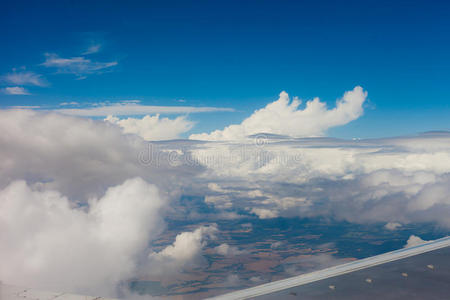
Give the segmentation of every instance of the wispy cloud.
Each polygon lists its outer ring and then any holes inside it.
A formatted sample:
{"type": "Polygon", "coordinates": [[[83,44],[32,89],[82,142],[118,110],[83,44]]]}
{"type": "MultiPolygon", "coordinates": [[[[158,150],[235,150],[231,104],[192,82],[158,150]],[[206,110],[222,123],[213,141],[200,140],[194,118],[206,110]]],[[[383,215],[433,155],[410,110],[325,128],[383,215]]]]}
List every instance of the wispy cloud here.
{"type": "Polygon", "coordinates": [[[133,103],[126,103],[124,104],[120,103],[118,104],[114,104],[94,107],[78,108],[56,109],[54,111],[68,115],[82,116],[87,117],[101,117],[113,115],[114,116],[130,116],[135,115],[158,114],[178,114],[191,113],[214,112],[231,112],[235,110],[231,108],[211,107],[176,106],[157,106],[141,105],[133,103]]]}
{"type": "Polygon", "coordinates": [[[22,87],[17,86],[15,87],[7,87],[2,90],[5,94],[12,95],[30,95],[30,94],[26,89],[22,87]]]}
{"type": "Polygon", "coordinates": [[[7,109],[9,109],[13,110],[24,109],[38,109],[42,107],[37,105],[33,106],[24,106],[20,105],[18,106],[12,106],[7,109]]]}
{"type": "Polygon", "coordinates": [[[74,106],[79,105],[79,103],[75,101],[72,101],[68,102],[62,102],[58,104],[61,106],[74,106]]]}
{"type": "Polygon", "coordinates": [[[43,86],[47,86],[48,82],[44,79],[42,75],[30,71],[18,72],[14,71],[11,73],[9,73],[3,76],[2,75],[3,82],[4,81],[10,84],[19,85],[26,85],[43,86]]]}
{"type": "Polygon", "coordinates": [[[94,44],[96,45],[92,45],[86,49],[87,50],[83,52],[82,55],[87,55],[97,53],[99,52],[101,48],[101,44],[94,44]]]}
{"type": "MultiPolygon", "coordinates": [[[[202,107],[188,106],[162,106],[142,105],[140,104],[141,100],[120,100],[122,101],[113,102],[107,101],[87,103],[87,102],[82,103],[74,101],[65,101],[58,104],[58,106],[41,106],[40,108],[43,110],[55,112],[66,115],[85,117],[131,116],[141,116],[157,114],[175,114],[203,113],[214,112],[232,112],[236,110],[234,108],[220,107],[210,107],[206,106],[202,107]]],[[[34,106],[22,106],[23,109],[34,109],[34,106]]]]}
{"type": "Polygon", "coordinates": [[[42,63],[43,66],[51,68],[56,68],[58,73],[63,73],[72,74],[76,75],[79,79],[84,79],[86,75],[93,74],[98,74],[118,64],[117,61],[107,62],[96,62],[81,56],[66,58],[59,57],[57,54],[49,53],[45,53],[46,59],[44,63],[42,63]]]}

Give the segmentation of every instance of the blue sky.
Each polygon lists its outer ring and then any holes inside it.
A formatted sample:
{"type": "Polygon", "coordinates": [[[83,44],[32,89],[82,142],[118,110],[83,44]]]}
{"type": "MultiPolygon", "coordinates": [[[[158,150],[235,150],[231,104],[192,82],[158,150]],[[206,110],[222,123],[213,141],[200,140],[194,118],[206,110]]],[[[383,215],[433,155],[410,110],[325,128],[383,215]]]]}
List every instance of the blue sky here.
{"type": "Polygon", "coordinates": [[[364,116],[344,126],[331,129],[329,135],[339,137],[374,137],[410,134],[431,130],[449,130],[450,109],[450,3],[443,1],[370,1],[127,1],[3,1],[0,13],[0,34],[2,41],[0,49],[1,107],[22,105],[55,106],[62,102],[86,103],[137,99],[146,105],[174,105],[228,107],[237,111],[193,114],[188,117],[197,122],[192,133],[221,129],[230,123],[237,123],[257,109],[276,99],[281,90],[305,100],[317,96],[332,106],[337,98],[359,84],[370,93],[364,116]],[[37,80],[20,85],[5,81],[5,75],[25,72],[39,75],[37,80]],[[62,67],[60,59],[69,59],[78,58],[78,63],[70,68],[62,67]],[[6,92],[5,88],[18,86],[24,89],[6,92]],[[7,95],[12,92],[27,95],[7,95]]]}

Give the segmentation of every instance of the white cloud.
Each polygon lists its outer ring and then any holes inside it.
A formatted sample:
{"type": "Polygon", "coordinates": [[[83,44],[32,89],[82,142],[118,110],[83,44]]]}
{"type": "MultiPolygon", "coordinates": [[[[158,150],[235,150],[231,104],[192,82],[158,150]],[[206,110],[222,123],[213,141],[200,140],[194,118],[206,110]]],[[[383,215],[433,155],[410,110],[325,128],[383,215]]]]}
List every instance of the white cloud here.
{"type": "Polygon", "coordinates": [[[274,218],[278,217],[278,212],[273,210],[262,208],[253,208],[249,211],[252,213],[256,215],[261,219],[267,219],[274,218]]]}
{"type": "Polygon", "coordinates": [[[71,102],[62,102],[58,104],[61,106],[66,106],[70,105],[72,106],[79,105],[79,103],[74,101],[69,101],[71,102]]]}
{"type": "Polygon", "coordinates": [[[343,97],[336,102],[336,107],[332,109],[327,109],[326,103],[322,102],[317,98],[307,102],[304,109],[299,109],[301,102],[299,99],[295,98],[290,102],[288,94],[282,91],[278,100],[269,104],[265,107],[254,112],[251,116],[244,120],[241,124],[228,126],[222,130],[217,130],[209,134],[194,134],[190,136],[191,139],[219,141],[217,140],[240,140],[254,134],[263,133],[286,135],[293,137],[318,136],[322,136],[329,128],[346,124],[360,117],[363,113],[363,104],[368,94],[361,87],[357,86],[351,91],[346,92],[343,97]]]}
{"type": "Polygon", "coordinates": [[[403,247],[406,248],[420,245],[427,242],[419,237],[414,235],[411,235],[407,241],[406,245],[403,247]]]}
{"type": "Polygon", "coordinates": [[[71,117],[53,113],[44,113],[28,110],[0,110],[0,178],[0,189],[14,180],[26,179],[28,183],[41,182],[48,188],[57,190],[72,199],[85,202],[89,197],[102,195],[107,187],[119,184],[128,178],[138,176],[163,188],[163,191],[177,192],[177,187],[187,180],[192,177],[193,172],[198,172],[200,167],[190,166],[183,166],[177,167],[170,165],[167,153],[161,153],[155,146],[150,153],[147,142],[135,135],[124,135],[118,127],[100,120],[96,121],[82,118],[71,117]],[[166,180],[166,176],[170,176],[173,180],[166,180]],[[147,159],[152,159],[150,166],[147,159]]]}
{"type": "MultiPolygon", "coordinates": [[[[311,217],[322,215],[331,215],[335,218],[360,223],[380,222],[406,224],[414,222],[434,222],[450,228],[450,133],[441,132],[440,133],[385,139],[351,141],[325,138],[304,138],[296,139],[268,137],[265,144],[257,145],[253,141],[200,143],[188,149],[192,156],[192,160],[206,166],[206,171],[197,177],[197,181],[203,181],[210,191],[219,194],[220,199],[229,199],[227,206],[235,211],[243,210],[257,215],[262,218],[298,216],[311,217]]],[[[214,206],[220,212],[227,207],[214,206]]]]}
{"type": "Polygon", "coordinates": [[[387,223],[386,223],[384,227],[389,230],[395,230],[401,227],[402,225],[400,223],[394,222],[389,222],[387,223]]]}
{"type": "Polygon", "coordinates": [[[167,140],[180,138],[180,134],[187,132],[194,126],[194,122],[187,120],[185,116],[179,116],[174,119],[164,118],[160,118],[160,114],[153,116],[146,115],[142,119],[132,118],[120,119],[109,115],[105,120],[121,127],[124,133],[129,133],[136,134],[147,140],[167,140]]]}
{"type": "Polygon", "coordinates": [[[206,239],[211,238],[215,238],[215,234],[217,231],[217,227],[215,224],[210,226],[203,226],[196,229],[192,232],[184,232],[177,235],[173,244],[166,247],[160,252],[150,254],[149,258],[161,259],[166,260],[164,259],[173,260],[177,262],[177,263],[184,264],[194,259],[198,256],[201,251],[206,244],[206,239]]]}
{"type": "Polygon", "coordinates": [[[42,107],[40,106],[22,106],[18,105],[20,106],[14,106],[7,108],[11,110],[18,109],[37,109],[42,107]]]}
{"type": "MultiPolygon", "coordinates": [[[[148,233],[150,240],[160,226],[149,226],[149,233],[138,225],[148,221],[140,215],[135,216],[127,201],[109,201],[104,199],[145,199],[147,182],[122,184],[129,178],[139,177],[158,186],[163,209],[166,202],[162,198],[177,199],[181,191],[193,195],[206,196],[205,202],[213,204],[209,207],[207,220],[255,215],[261,218],[330,216],[334,219],[360,223],[383,222],[387,229],[414,222],[431,222],[450,227],[450,134],[445,132],[398,138],[353,141],[324,138],[291,138],[267,135],[263,145],[247,140],[236,142],[200,142],[194,141],[146,142],[136,134],[124,135],[121,128],[108,122],[74,117],[56,113],[25,110],[0,110],[0,194],[9,199],[22,199],[26,200],[0,202],[0,216],[7,219],[16,216],[16,220],[7,220],[13,228],[0,226],[0,245],[10,245],[18,248],[18,244],[2,242],[15,237],[3,232],[10,229],[21,237],[25,232],[36,230],[46,234],[30,236],[31,246],[35,242],[53,245],[47,237],[53,233],[57,236],[77,236],[82,229],[86,236],[79,242],[87,249],[96,249],[104,245],[90,236],[105,232],[104,240],[111,244],[114,239],[103,226],[111,227],[111,233],[127,235],[124,245],[114,245],[124,257],[131,258],[123,265],[135,266],[135,256],[141,264],[137,269],[130,268],[119,272],[116,266],[110,266],[111,277],[105,279],[101,269],[92,273],[92,283],[103,287],[129,276],[176,277],[185,270],[203,264],[202,255],[209,239],[213,239],[216,231],[213,226],[180,233],[172,244],[162,249],[131,250],[138,244],[134,239],[148,233]],[[152,165],[141,159],[141,153],[149,144],[156,153],[157,164],[152,165]],[[27,213],[43,216],[47,203],[50,207],[47,222],[37,222],[34,218],[23,218],[27,213]],[[131,215],[125,234],[113,220],[131,215]],[[167,154],[173,151],[177,154],[181,164],[169,164],[167,154]],[[95,222],[101,219],[104,225],[95,222]]],[[[7,251],[0,259],[12,257],[11,262],[18,263],[22,261],[37,268],[46,261],[30,254],[23,259],[13,255],[34,252],[25,246],[16,251],[5,246],[0,251],[7,251]]],[[[197,213],[176,206],[175,200],[169,212],[176,215],[197,213]]],[[[84,249],[71,260],[66,260],[67,268],[76,268],[84,249]]],[[[74,278],[72,285],[83,290],[87,279],[74,278]]],[[[227,244],[216,249],[225,253],[238,250],[227,244]]],[[[61,279],[61,286],[56,288],[60,281],[55,281],[53,290],[64,290],[67,283],[61,279]]],[[[288,266],[293,273],[304,270],[293,266],[288,266]]],[[[132,200],[130,204],[144,207],[143,214],[147,211],[144,204],[137,204],[132,200]]],[[[47,254],[48,249],[44,247],[37,252],[47,254]]],[[[206,221],[199,212],[196,220],[206,221]]],[[[328,263],[329,256],[317,259],[328,263]]],[[[240,230],[251,230],[251,226],[243,226],[240,230]]],[[[304,256],[299,260],[311,265],[304,256]]],[[[140,105],[126,104],[134,108],[140,105]]],[[[274,242],[273,247],[282,246],[274,242]]],[[[51,264],[49,270],[57,268],[51,264]]]]}
{"type": "Polygon", "coordinates": [[[3,91],[5,94],[12,95],[30,95],[30,94],[25,88],[16,86],[17,87],[7,87],[3,89],[3,91]]]}
{"type": "Polygon", "coordinates": [[[250,282],[255,283],[262,283],[264,280],[260,277],[258,276],[254,276],[249,278],[250,282]]]}
{"type": "Polygon", "coordinates": [[[6,82],[10,84],[17,85],[28,85],[39,86],[43,87],[48,85],[48,83],[42,76],[42,75],[34,73],[35,72],[28,71],[18,72],[14,71],[11,73],[7,73],[9,74],[4,75],[2,79],[6,82]]]}
{"type": "Polygon", "coordinates": [[[248,252],[244,250],[239,250],[239,248],[235,246],[231,246],[226,243],[224,243],[214,248],[214,251],[219,254],[225,256],[234,256],[241,255],[249,253],[248,252]]]}
{"type": "Polygon", "coordinates": [[[228,275],[223,283],[223,286],[228,287],[236,287],[241,285],[242,283],[242,281],[237,274],[232,274],[228,275]]]}
{"type": "Polygon", "coordinates": [[[102,105],[94,107],[63,109],[57,109],[53,111],[68,115],[88,117],[105,117],[110,115],[115,116],[126,116],[152,114],[181,114],[192,113],[215,112],[231,112],[235,110],[230,108],[210,107],[202,107],[180,106],[159,106],[141,105],[134,103],[122,103],[118,104],[102,105]]]}
{"type": "Polygon", "coordinates": [[[223,209],[231,208],[232,206],[232,202],[229,196],[227,195],[207,195],[205,198],[205,203],[214,205],[216,208],[223,209]]]}
{"type": "Polygon", "coordinates": [[[6,269],[0,268],[0,276],[3,280],[25,286],[34,286],[49,290],[98,295],[111,295],[117,282],[142,274],[146,274],[161,265],[156,264],[154,269],[149,263],[135,268],[135,262],[141,259],[145,261],[149,252],[148,243],[164,227],[161,221],[165,214],[158,207],[165,208],[167,198],[172,200],[179,197],[179,189],[186,181],[190,181],[201,168],[194,166],[184,166],[176,167],[169,165],[166,153],[155,148],[152,153],[159,159],[154,165],[148,165],[140,156],[149,144],[136,135],[124,135],[118,127],[102,121],[27,110],[0,110],[0,225],[0,245],[9,245],[0,248],[0,266],[16,266],[6,269]],[[156,187],[145,182],[150,182],[158,186],[159,192],[156,198],[156,187]],[[125,180],[139,176],[144,179],[125,180]],[[3,264],[7,259],[10,264],[3,264]]]}
{"type": "Polygon", "coordinates": [[[89,294],[114,296],[117,284],[134,276],[137,271],[139,258],[145,253],[148,244],[162,229],[162,220],[160,212],[166,202],[161,196],[156,187],[139,178],[126,180],[123,184],[108,189],[100,199],[92,199],[88,209],[74,207],[69,200],[58,192],[41,188],[38,184],[31,188],[23,181],[15,181],[0,191],[0,245],[0,265],[0,278],[11,284],[36,287],[49,290],[89,294]]]}
{"type": "Polygon", "coordinates": [[[347,262],[345,259],[341,259],[334,256],[328,253],[318,253],[320,254],[308,255],[301,255],[294,257],[289,258],[288,262],[285,262],[283,266],[285,272],[293,276],[320,270],[347,262]]]}
{"type": "Polygon", "coordinates": [[[65,73],[77,75],[79,79],[83,79],[86,75],[93,74],[97,74],[102,72],[118,64],[118,61],[104,62],[96,62],[81,56],[77,57],[65,58],[59,57],[58,55],[51,53],[45,53],[46,59],[44,63],[42,63],[43,66],[52,68],[56,68],[58,73],[65,73]]]}
{"type": "Polygon", "coordinates": [[[177,235],[173,244],[168,246],[159,252],[153,252],[149,254],[148,259],[150,268],[147,272],[158,275],[158,278],[165,280],[174,276],[176,277],[180,272],[186,269],[198,266],[203,262],[202,251],[210,239],[216,239],[216,234],[218,230],[216,224],[211,224],[213,225],[199,227],[191,232],[183,232],[177,235]]]}
{"type": "Polygon", "coordinates": [[[100,50],[102,46],[101,44],[95,44],[90,46],[86,49],[87,50],[83,52],[82,55],[86,55],[98,53],[100,50]]]}
{"type": "Polygon", "coordinates": [[[280,248],[283,244],[282,242],[278,241],[273,243],[272,243],[270,247],[272,249],[276,249],[280,248]]]}

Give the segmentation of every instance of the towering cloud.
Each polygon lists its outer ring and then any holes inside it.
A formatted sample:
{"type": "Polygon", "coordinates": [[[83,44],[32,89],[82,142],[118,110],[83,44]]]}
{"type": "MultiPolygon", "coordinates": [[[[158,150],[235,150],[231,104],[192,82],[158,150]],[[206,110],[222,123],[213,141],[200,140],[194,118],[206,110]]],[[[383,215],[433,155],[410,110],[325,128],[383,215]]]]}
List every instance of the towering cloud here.
{"type": "Polygon", "coordinates": [[[194,134],[190,136],[191,139],[219,141],[220,140],[240,140],[245,138],[250,135],[261,133],[267,133],[285,135],[293,137],[321,136],[325,133],[327,129],[337,126],[343,125],[360,117],[363,113],[363,104],[367,96],[367,92],[363,91],[361,87],[357,86],[351,91],[346,92],[343,97],[336,102],[336,107],[332,109],[327,108],[326,103],[322,102],[317,98],[307,102],[304,109],[299,109],[301,101],[295,97],[291,102],[287,93],[282,91],[278,100],[255,112],[240,124],[228,126],[222,130],[217,130],[209,134],[205,133],[201,134],[194,134]]]}
{"type": "Polygon", "coordinates": [[[162,230],[162,220],[160,212],[167,202],[161,197],[157,188],[139,178],[126,180],[123,184],[108,189],[101,199],[91,199],[89,208],[76,207],[65,197],[56,191],[46,189],[39,185],[29,186],[23,181],[15,181],[0,191],[0,265],[0,278],[7,283],[31,287],[37,287],[55,291],[78,292],[88,294],[114,295],[117,284],[135,275],[138,267],[137,262],[146,250],[149,242],[162,230]]]}
{"type": "Polygon", "coordinates": [[[156,274],[157,278],[166,280],[175,276],[181,271],[186,268],[191,268],[200,265],[203,261],[202,253],[203,249],[207,244],[209,240],[217,238],[215,235],[218,231],[216,223],[209,226],[201,226],[191,232],[183,232],[177,235],[174,242],[163,249],[159,252],[153,252],[149,254],[148,259],[149,267],[147,272],[154,275],[156,274]]]}
{"type": "Polygon", "coordinates": [[[116,295],[115,290],[121,282],[146,271],[138,261],[147,259],[150,243],[164,228],[163,211],[178,192],[178,186],[193,174],[185,176],[198,167],[170,165],[164,153],[152,148],[152,165],[142,160],[141,154],[150,145],[136,135],[124,135],[120,128],[106,122],[27,110],[0,110],[0,266],[0,278],[7,283],[56,291],[73,292],[96,295],[116,295]]]}

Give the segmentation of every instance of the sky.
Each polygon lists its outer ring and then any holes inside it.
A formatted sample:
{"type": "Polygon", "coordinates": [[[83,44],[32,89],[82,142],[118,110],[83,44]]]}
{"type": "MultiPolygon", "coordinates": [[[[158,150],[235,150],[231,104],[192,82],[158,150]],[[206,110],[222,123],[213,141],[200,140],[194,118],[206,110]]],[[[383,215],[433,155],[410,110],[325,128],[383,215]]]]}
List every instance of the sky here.
{"type": "Polygon", "coordinates": [[[247,117],[255,110],[276,99],[281,90],[305,100],[319,97],[330,106],[347,90],[359,85],[369,92],[364,116],[346,126],[332,129],[327,134],[338,137],[376,137],[448,129],[449,104],[450,36],[449,3],[443,1],[394,1],[154,1],[133,1],[125,3],[119,1],[4,1],[0,17],[2,45],[0,49],[0,71],[2,75],[25,71],[39,74],[42,83],[6,90],[19,86],[3,81],[0,105],[4,107],[20,105],[34,106],[55,105],[66,102],[90,103],[107,101],[138,100],[147,105],[178,105],[224,107],[236,109],[235,113],[223,112],[190,116],[196,123],[191,132],[196,133],[218,129],[247,117]],[[51,58],[75,58],[85,59],[74,68],[64,68],[57,64],[51,58]]]}
{"type": "MultiPolygon", "coordinates": [[[[262,220],[324,218],[333,226],[341,222],[373,226],[394,240],[406,242],[411,233],[425,240],[433,237],[424,224],[431,224],[448,232],[450,225],[450,159],[449,102],[450,4],[441,1],[275,1],[1,1],[0,12],[0,247],[0,279],[19,286],[115,297],[130,279],[146,277],[190,284],[192,278],[184,277],[188,270],[209,270],[205,254],[224,258],[250,255],[251,247],[244,239],[223,241],[228,229],[223,224],[246,224],[262,220]],[[171,220],[184,220],[187,226],[171,227],[171,220]]],[[[231,281],[255,284],[241,274],[227,274],[235,278],[209,276],[221,287],[231,281]]],[[[321,243],[327,259],[337,261],[340,244],[321,243]]],[[[274,253],[285,246],[268,244],[274,253]]],[[[313,259],[324,259],[311,253],[313,259]]]]}

